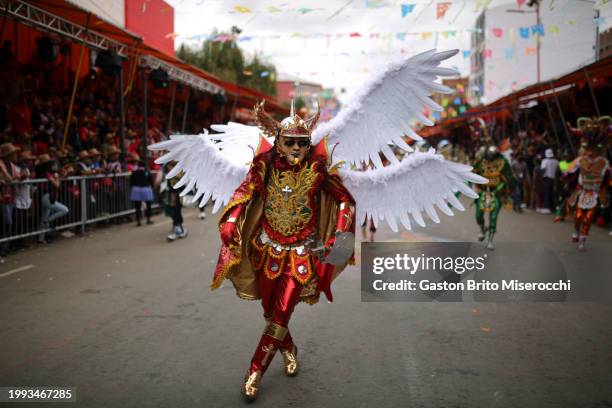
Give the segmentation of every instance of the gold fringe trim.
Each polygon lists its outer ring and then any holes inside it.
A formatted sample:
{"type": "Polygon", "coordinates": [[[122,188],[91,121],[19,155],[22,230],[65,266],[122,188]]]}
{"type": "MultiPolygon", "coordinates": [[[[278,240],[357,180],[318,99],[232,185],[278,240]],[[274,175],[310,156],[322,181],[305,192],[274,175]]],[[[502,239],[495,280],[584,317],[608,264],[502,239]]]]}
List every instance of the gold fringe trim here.
{"type": "Polygon", "coordinates": [[[253,194],[254,186],[251,182],[248,187],[248,192],[245,196],[231,200],[228,204],[224,209],[219,219],[218,224],[218,228],[220,229],[224,221],[225,217],[230,210],[236,206],[247,202],[251,200],[253,194]]]}
{"type": "Polygon", "coordinates": [[[304,297],[301,298],[301,301],[310,305],[313,305],[319,302],[319,294],[318,294],[316,295],[315,295],[304,297]]]}
{"type": "Polygon", "coordinates": [[[260,298],[251,295],[236,291],[236,295],[241,299],[244,300],[248,300],[252,301],[257,300],[260,298]]]}
{"type": "Polygon", "coordinates": [[[241,260],[240,256],[235,256],[235,257],[227,262],[224,266],[222,271],[213,281],[211,285],[211,290],[214,290],[218,288],[226,277],[226,276],[230,270],[231,269],[235,266],[239,264],[241,260]]]}

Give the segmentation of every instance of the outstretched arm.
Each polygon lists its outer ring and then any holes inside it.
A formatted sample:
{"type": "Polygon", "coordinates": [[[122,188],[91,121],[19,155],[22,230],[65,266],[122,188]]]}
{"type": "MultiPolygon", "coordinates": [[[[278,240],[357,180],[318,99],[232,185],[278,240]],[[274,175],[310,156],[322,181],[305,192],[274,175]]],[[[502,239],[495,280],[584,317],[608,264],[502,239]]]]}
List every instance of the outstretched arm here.
{"type": "MultiPolygon", "coordinates": [[[[329,174],[323,185],[323,189],[329,193],[334,199],[338,207],[336,226],[336,232],[348,232],[352,230],[355,220],[355,201],[350,193],[342,183],[340,177],[336,174],[329,174]]],[[[333,246],[335,240],[335,236],[331,236],[326,243],[327,248],[333,246]]]]}
{"type": "Polygon", "coordinates": [[[228,204],[223,211],[219,221],[219,230],[221,235],[221,239],[224,244],[229,246],[238,245],[240,239],[238,229],[238,222],[247,205],[254,197],[257,192],[257,186],[259,182],[260,166],[252,165],[245,178],[233,194],[228,204]]]}

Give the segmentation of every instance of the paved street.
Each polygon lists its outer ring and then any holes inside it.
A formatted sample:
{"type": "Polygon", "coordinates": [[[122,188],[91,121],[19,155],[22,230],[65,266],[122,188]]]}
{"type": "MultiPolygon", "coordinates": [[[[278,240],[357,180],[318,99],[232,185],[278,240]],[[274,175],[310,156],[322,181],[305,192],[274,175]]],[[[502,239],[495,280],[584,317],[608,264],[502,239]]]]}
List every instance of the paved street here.
{"type": "MultiPolygon", "coordinates": [[[[77,386],[77,403],[54,406],[111,407],[231,407],[244,405],[238,389],[264,324],[258,303],[237,300],[229,283],[214,293],[208,289],[219,245],[215,216],[199,221],[196,210],[188,209],[186,217],[189,238],[172,243],[164,241],[170,226],[169,219],[157,215],[154,226],[125,225],[97,229],[89,234],[31,248],[9,257],[0,267],[0,309],[2,313],[0,344],[0,386],[77,386]]],[[[302,372],[294,379],[282,375],[280,355],[266,374],[257,406],[330,407],[612,407],[612,305],[591,303],[361,303],[360,276],[358,265],[348,268],[334,284],[335,302],[298,306],[291,322],[292,334],[301,350],[302,372]]],[[[503,251],[503,243],[515,241],[550,242],[566,245],[572,228],[567,224],[552,224],[551,217],[532,213],[517,215],[505,210],[500,215],[497,251],[503,251]]],[[[378,240],[474,240],[477,232],[471,207],[467,211],[425,230],[395,234],[383,228],[378,235],[378,240]]],[[[612,243],[612,238],[601,228],[593,227],[593,241],[612,243]]]]}

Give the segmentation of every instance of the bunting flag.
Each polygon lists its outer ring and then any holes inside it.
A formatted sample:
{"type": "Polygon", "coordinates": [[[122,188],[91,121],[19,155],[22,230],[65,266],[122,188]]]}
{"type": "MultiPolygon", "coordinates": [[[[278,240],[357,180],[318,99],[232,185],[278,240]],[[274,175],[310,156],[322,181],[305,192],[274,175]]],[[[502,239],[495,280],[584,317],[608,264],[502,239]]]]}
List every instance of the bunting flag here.
{"type": "Polygon", "coordinates": [[[171,39],[173,40],[180,35],[177,33],[168,33],[163,37],[167,39],[171,39]]]}
{"type": "Polygon", "coordinates": [[[250,13],[252,12],[250,8],[246,7],[247,6],[236,5],[234,8],[234,10],[240,13],[250,13]]]}
{"type": "MultiPolygon", "coordinates": [[[[320,32],[312,33],[298,32],[291,34],[275,34],[246,36],[198,34],[190,36],[184,36],[177,33],[165,33],[166,38],[171,38],[200,43],[205,40],[224,42],[230,40],[245,42],[255,39],[273,39],[277,40],[283,38],[325,39],[328,47],[333,39],[340,39],[345,37],[369,39],[375,41],[394,39],[398,41],[406,41],[407,36],[418,36],[423,40],[430,40],[435,34],[436,42],[440,35],[446,39],[457,36],[457,33],[464,34],[475,32],[482,32],[482,30],[471,28],[460,30],[430,31],[412,31],[383,33],[379,32],[367,33],[354,32],[350,33],[332,33],[320,32]]],[[[510,45],[514,45],[517,38],[528,39],[532,36],[544,36],[547,31],[551,35],[559,35],[561,30],[561,24],[572,25],[578,24],[576,20],[566,20],[562,23],[552,24],[539,24],[523,27],[493,27],[487,31],[494,38],[507,38],[510,45]]],[[[598,24],[605,22],[606,18],[589,18],[588,20],[598,24]]],[[[249,9],[242,6],[234,6],[244,13],[254,13],[249,9]]],[[[463,58],[469,58],[470,50],[463,50],[463,58]]],[[[484,42],[482,46],[477,52],[482,52],[484,48],[484,42]]],[[[299,12],[296,8],[290,12],[299,12]]]]}
{"type": "Polygon", "coordinates": [[[303,15],[316,10],[317,9],[305,8],[299,8],[295,10],[303,15]]]}
{"type": "Polygon", "coordinates": [[[412,13],[415,7],[415,4],[411,3],[409,4],[402,4],[401,7],[401,12],[402,18],[411,13],[412,13]]]}
{"type": "Polygon", "coordinates": [[[450,2],[440,2],[442,3],[437,3],[436,12],[436,19],[439,20],[443,19],[448,9],[452,3],[450,2]]]}
{"type": "Polygon", "coordinates": [[[511,43],[515,43],[516,38],[515,35],[515,29],[513,28],[509,28],[508,30],[507,28],[508,38],[511,43]]]}
{"type": "Polygon", "coordinates": [[[517,5],[520,9],[526,1],[527,0],[517,0],[517,5]]]}
{"type": "Polygon", "coordinates": [[[536,24],[538,25],[533,25],[531,28],[531,33],[535,35],[536,34],[541,35],[539,36],[544,36],[544,28],[543,24],[536,24]]]}
{"type": "Polygon", "coordinates": [[[510,60],[514,58],[515,53],[515,49],[513,48],[506,48],[504,51],[504,53],[505,59],[510,60]]]}
{"type": "Polygon", "coordinates": [[[459,108],[459,113],[461,113],[461,114],[466,112],[467,109],[465,105],[461,105],[459,108]]]}
{"type": "Polygon", "coordinates": [[[375,9],[385,7],[387,6],[383,0],[365,0],[365,4],[366,8],[373,9],[375,9]]]}
{"type": "Polygon", "coordinates": [[[471,50],[465,50],[463,51],[462,52],[463,58],[467,58],[470,57],[471,53],[471,50]]]}
{"type": "Polygon", "coordinates": [[[473,11],[478,12],[484,10],[486,10],[489,5],[491,2],[491,0],[477,0],[475,8],[475,10],[473,11]]]}
{"type": "Polygon", "coordinates": [[[483,55],[485,59],[493,57],[492,56],[492,50],[490,49],[485,49],[483,53],[483,55]]]}
{"type": "Polygon", "coordinates": [[[594,24],[598,26],[601,25],[602,25],[606,22],[606,18],[602,17],[598,17],[593,19],[594,24]]]}
{"type": "Polygon", "coordinates": [[[537,50],[535,47],[526,47],[525,51],[525,55],[527,55],[527,56],[536,54],[537,50]]]}

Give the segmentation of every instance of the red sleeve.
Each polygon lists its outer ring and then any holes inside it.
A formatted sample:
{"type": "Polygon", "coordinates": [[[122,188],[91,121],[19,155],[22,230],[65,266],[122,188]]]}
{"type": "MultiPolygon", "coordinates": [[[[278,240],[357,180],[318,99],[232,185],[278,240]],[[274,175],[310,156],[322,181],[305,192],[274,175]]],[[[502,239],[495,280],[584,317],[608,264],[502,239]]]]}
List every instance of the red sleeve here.
{"type": "Polygon", "coordinates": [[[243,181],[233,194],[228,205],[224,209],[219,221],[220,226],[226,222],[227,218],[232,217],[238,218],[246,205],[262,187],[262,176],[265,169],[265,164],[261,161],[259,161],[252,165],[243,181]]]}
{"type": "Polygon", "coordinates": [[[336,174],[329,174],[323,185],[323,189],[332,195],[332,196],[338,205],[338,209],[336,225],[336,231],[344,231],[342,232],[354,231],[355,211],[354,212],[355,202],[350,193],[342,183],[340,177],[336,174]]]}

